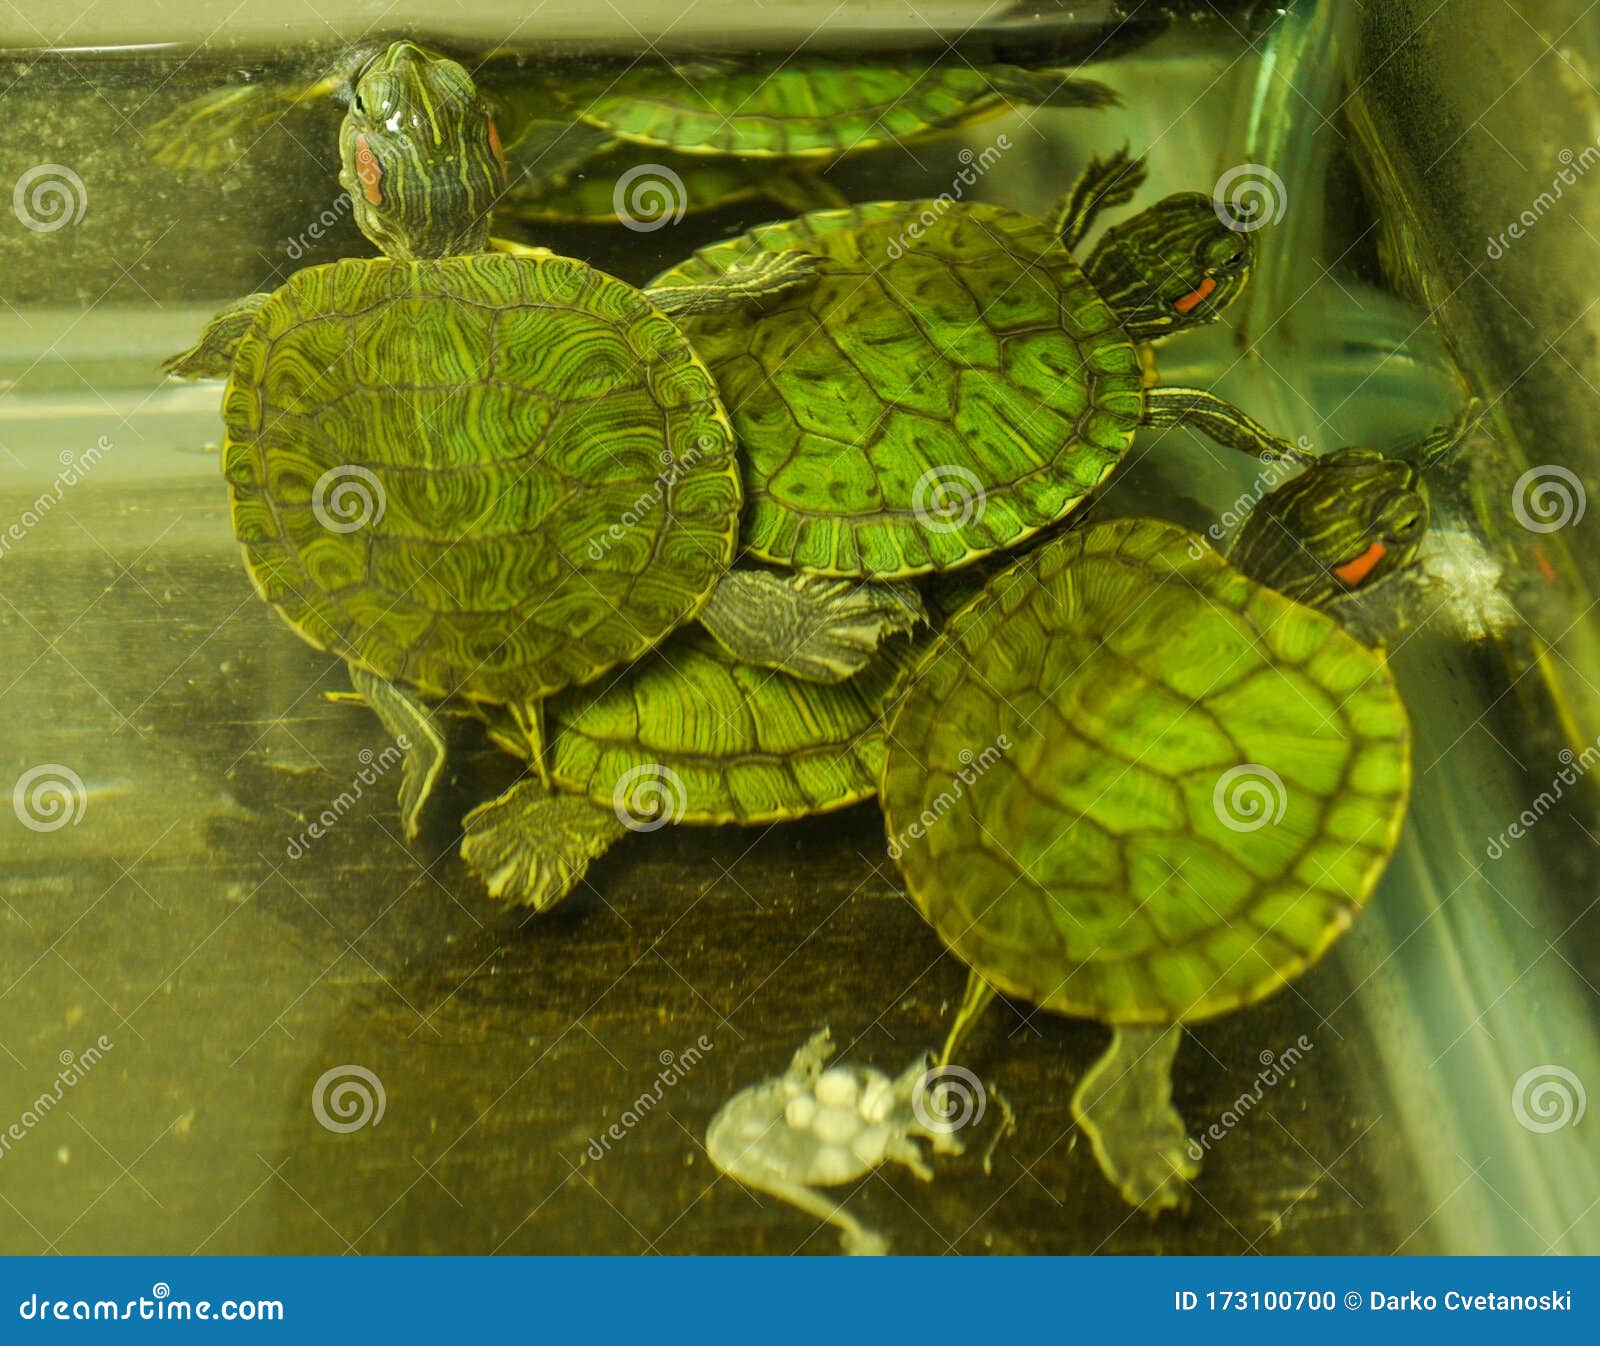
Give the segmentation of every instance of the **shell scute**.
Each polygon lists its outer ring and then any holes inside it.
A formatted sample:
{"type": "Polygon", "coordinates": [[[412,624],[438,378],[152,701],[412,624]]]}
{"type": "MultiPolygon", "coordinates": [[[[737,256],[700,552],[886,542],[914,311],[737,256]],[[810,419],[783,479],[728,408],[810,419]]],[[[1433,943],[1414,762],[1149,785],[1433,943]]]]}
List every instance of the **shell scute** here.
{"type": "Polygon", "coordinates": [[[732,557],[741,499],[729,427],[709,373],[686,342],[637,290],[569,259],[479,255],[426,262],[357,259],[299,272],[263,306],[241,346],[224,406],[228,434],[223,453],[238,534],[257,585],[306,639],[431,696],[458,694],[489,701],[541,696],[637,656],[695,613],[732,557]]]}
{"type": "Polygon", "coordinates": [[[720,382],[745,451],[746,548],[759,559],[849,576],[907,576],[952,568],[1020,541],[1070,513],[1125,453],[1143,405],[1138,360],[1116,320],[1047,225],[1001,207],[933,200],[819,212],[703,250],[659,280],[677,284],[709,279],[757,250],[803,249],[826,259],[814,286],[780,297],[755,314],[695,316],[684,327],[720,382]],[[930,471],[969,482],[977,506],[953,525],[919,507],[930,471]]]}
{"type": "Polygon", "coordinates": [[[1331,618],[1261,589],[1180,528],[1154,521],[1119,520],[1066,534],[1017,564],[960,612],[921,663],[890,727],[882,790],[886,820],[913,898],[955,951],[1001,988],[1052,1009],[1110,1020],[1153,1023],[1201,1019],[1261,998],[1315,960],[1367,899],[1397,839],[1410,781],[1406,715],[1380,652],[1364,649],[1331,618]],[[952,744],[974,751],[1003,735],[1011,745],[975,777],[954,778],[952,744]],[[940,822],[908,842],[906,823],[940,802],[940,822]]]}

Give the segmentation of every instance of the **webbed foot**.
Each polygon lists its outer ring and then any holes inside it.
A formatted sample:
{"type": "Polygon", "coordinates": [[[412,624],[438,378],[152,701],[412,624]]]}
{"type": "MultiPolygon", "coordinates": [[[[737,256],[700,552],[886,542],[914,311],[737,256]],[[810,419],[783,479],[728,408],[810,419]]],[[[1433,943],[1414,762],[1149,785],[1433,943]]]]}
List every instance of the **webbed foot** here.
{"type": "Polygon", "coordinates": [[[866,666],[887,636],[910,631],[927,617],[920,597],[911,586],[832,579],[801,572],[734,570],[724,575],[699,615],[700,622],[728,652],[742,661],[773,668],[803,680],[828,684],[845,680],[866,666]]]}
{"type": "Polygon", "coordinates": [[[985,76],[993,89],[1006,97],[1038,107],[1067,108],[1101,108],[1118,106],[1122,100],[1115,90],[1097,81],[1075,78],[1070,70],[1052,67],[1030,68],[1008,65],[996,65],[985,69],[985,76]]]}
{"type": "Polygon", "coordinates": [[[1171,1104],[1171,1065],[1182,1037],[1182,1026],[1114,1025],[1111,1046],[1089,1069],[1071,1100],[1074,1117],[1089,1139],[1101,1170],[1130,1205],[1144,1209],[1151,1215],[1180,1206],[1188,1183],[1199,1174],[1199,1163],[1193,1158],[1183,1120],[1171,1104]]]}
{"type": "Polygon", "coordinates": [[[579,796],[553,793],[537,781],[527,780],[466,815],[461,854],[470,869],[483,882],[490,896],[545,912],[560,902],[585,875],[590,864],[627,831],[614,812],[579,796]]]}

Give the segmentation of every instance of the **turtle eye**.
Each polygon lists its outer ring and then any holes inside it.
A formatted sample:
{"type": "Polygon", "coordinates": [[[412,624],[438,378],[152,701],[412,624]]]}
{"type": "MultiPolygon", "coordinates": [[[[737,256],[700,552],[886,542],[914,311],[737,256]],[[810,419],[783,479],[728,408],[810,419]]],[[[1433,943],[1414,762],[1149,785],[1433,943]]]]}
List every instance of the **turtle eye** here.
{"type": "Polygon", "coordinates": [[[354,108],[358,113],[365,114],[366,108],[362,97],[359,92],[355,95],[354,102],[354,108]]]}
{"type": "Polygon", "coordinates": [[[1384,530],[1397,542],[1409,543],[1418,539],[1426,527],[1428,516],[1427,506],[1421,497],[1412,491],[1398,491],[1391,494],[1384,502],[1379,512],[1376,526],[1384,530]]]}
{"type": "Polygon", "coordinates": [[[1211,238],[1202,251],[1202,261],[1207,268],[1227,273],[1239,271],[1248,263],[1250,253],[1249,244],[1242,235],[1230,230],[1226,234],[1211,238]]]}

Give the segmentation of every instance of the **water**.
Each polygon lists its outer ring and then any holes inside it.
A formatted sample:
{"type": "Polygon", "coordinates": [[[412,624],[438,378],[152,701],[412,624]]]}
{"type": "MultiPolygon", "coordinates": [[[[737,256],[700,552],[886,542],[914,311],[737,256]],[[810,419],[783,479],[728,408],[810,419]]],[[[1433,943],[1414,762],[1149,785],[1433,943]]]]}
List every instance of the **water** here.
{"type": "MultiPolygon", "coordinates": [[[[824,1023],[853,1059],[892,1073],[941,1037],[963,975],[902,897],[873,808],[771,829],[668,829],[631,839],[594,868],[591,887],[545,918],[491,905],[457,858],[454,818],[517,778],[517,765],[465,732],[423,838],[408,847],[383,784],[292,860],[287,848],[385,743],[375,721],[323,697],[348,685],[342,669],[300,643],[250,589],[230,533],[215,457],[218,387],[164,385],[155,370],[221,302],[364,246],[339,205],[329,120],[273,129],[224,170],[187,175],[156,164],[150,127],[243,67],[259,79],[312,59],[284,41],[271,46],[12,55],[0,62],[5,123],[0,183],[47,164],[68,167],[70,221],[52,230],[0,227],[0,525],[0,741],[0,784],[57,766],[73,773],[72,823],[40,831],[0,808],[0,1127],[19,1121],[0,1157],[0,1249],[21,1252],[833,1251],[832,1232],[715,1174],[701,1147],[708,1120],[735,1090],[771,1075],[824,1023]],[[355,1132],[328,1128],[311,1106],[328,1071],[356,1066],[379,1083],[384,1113],[355,1132]],[[705,1041],[656,1106],[620,1124],[664,1067],[705,1041]],[[614,1123],[625,1139],[590,1150],[614,1123]]],[[[1179,1055],[1175,1098],[1196,1133],[1253,1090],[1265,1052],[1315,1044],[1213,1147],[1188,1215],[1150,1222],[1120,1206],[1071,1126],[1066,1099],[1105,1039],[1102,1028],[1014,1008],[994,1009],[977,1042],[983,1070],[1020,1114],[987,1174],[975,1156],[942,1165],[932,1185],[880,1169],[846,1199],[900,1251],[1597,1251],[1600,1178],[1576,1128],[1528,1129],[1512,1104],[1521,1077],[1553,1064],[1591,1087],[1600,1075],[1593,1023],[1592,800],[1581,787],[1494,860],[1485,849],[1561,770],[1560,746],[1584,741],[1552,714],[1513,655],[1440,625],[1403,641],[1394,660],[1416,722],[1416,785],[1406,837],[1368,913],[1320,966],[1270,1002],[1201,1027],[1179,1055]]],[[[1292,208],[1264,242],[1254,297],[1225,321],[1162,352],[1164,375],[1213,387],[1276,428],[1325,448],[1354,439],[1388,444],[1444,415],[1459,398],[1441,346],[1412,303],[1387,292],[1323,56],[1338,37],[1304,6],[1277,31],[1187,24],[1092,70],[1124,94],[1121,111],[1028,110],[834,170],[831,186],[849,198],[936,196],[989,147],[1009,142],[971,194],[1042,213],[1094,150],[1149,147],[1151,181],[1142,198],[1210,187],[1235,164],[1274,163],[1292,208]]],[[[1194,437],[1143,437],[1101,505],[1204,526],[1251,487],[1253,467],[1194,437]]],[[[743,200],[657,230],[547,225],[523,236],[640,281],[693,247],[780,212],[743,200]]],[[[1540,624],[1585,618],[1513,572],[1507,584],[1540,624]]],[[[1440,486],[1442,521],[1471,530],[1464,469],[1440,486]]],[[[883,48],[927,40],[886,26],[883,48]]]]}

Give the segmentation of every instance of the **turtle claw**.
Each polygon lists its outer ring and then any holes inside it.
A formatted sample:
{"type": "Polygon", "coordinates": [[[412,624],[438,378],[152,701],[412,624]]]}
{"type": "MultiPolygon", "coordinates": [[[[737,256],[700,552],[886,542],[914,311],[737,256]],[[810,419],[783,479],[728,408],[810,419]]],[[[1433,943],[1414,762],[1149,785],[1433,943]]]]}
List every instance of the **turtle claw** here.
{"type": "Polygon", "coordinates": [[[1106,156],[1094,156],[1073,184],[1057,211],[1056,226],[1063,245],[1069,251],[1076,250],[1101,211],[1127,203],[1145,182],[1148,172],[1145,157],[1133,158],[1125,146],[1106,156]]]}
{"type": "Polygon", "coordinates": [[[725,574],[699,615],[700,622],[727,651],[744,662],[773,668],[805,681],[834,684],[855,675],[872,660],[886,637],[911,631],[927,617],[919,594],[909,586],[830,579],[810,574],[736,570],[725,574]]]}
{"type": "Polygon", "coordinates": [[[1127,1202],[1153,1216],[1184,1205],[1187,1187],[1200,1169],[1180,1114],[1171,1105],[1170,1067],[1183,1033],[1180,1026],[1115,1025],[1111,1047],[1086,1073],[1072,1099],[1073,1116],[1088,1137],[1101,1170],[1127,1202]]]}
{"type": "Polygon", "coordinates": [[[765,299],[812,282],[820,272],[821,259],[817,255],[799,250],[761,253],[748,262],[730,268],[724,275],[724,283],[740,287],[748,291],[751,298],[765,299]]]}
{"type": "Polygon", "coordinates": [[[584,877],[591,861],[603,854],[625,829],[614,813],[578,796],[552,793],[540,783],[530,780],[521,782],[499,798],[473,810],[465,819],[461,854],[471,871],[482,880],[491,897],[544,912],[559,903],[584,877]]]}
{"type": "Polygon", "coordinates": [[[1143,1211],[1152,1218],[1166,1211],[1186,1208],[1188,1201],[1187,1188],[1199,1172],[1199,1164],[1190,1156],[1188,1139],[1181,1122],[1173,1112],[1174,1125],[1168,1135],[1139,1137],[1136,1144],[1127,1143],[1131,1138],[1106,1138],[1109,1144],[1095,1146],[1096,1156],[1107,1176],[1128,1204],[1143,1211]]]}

